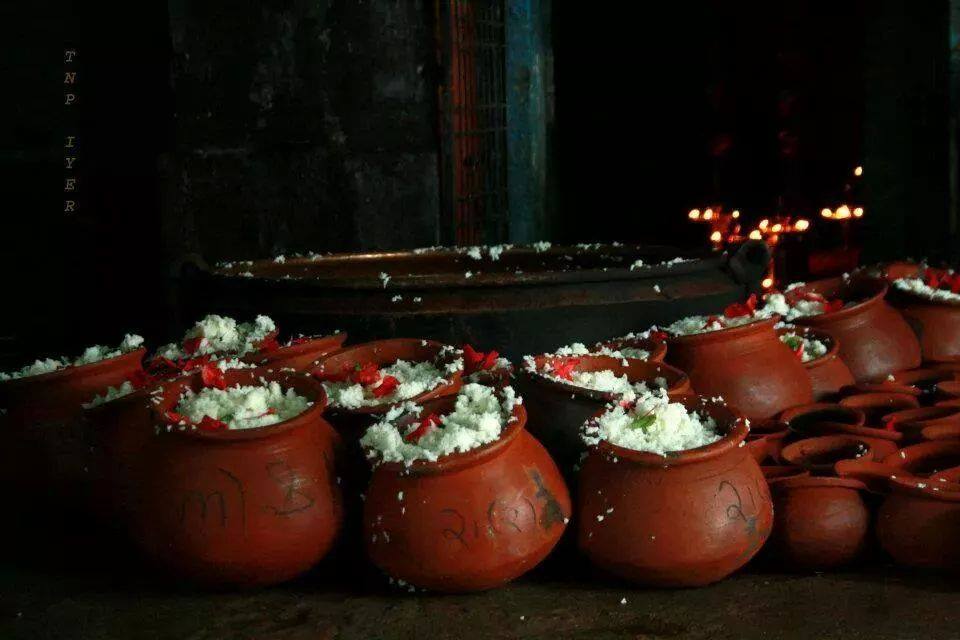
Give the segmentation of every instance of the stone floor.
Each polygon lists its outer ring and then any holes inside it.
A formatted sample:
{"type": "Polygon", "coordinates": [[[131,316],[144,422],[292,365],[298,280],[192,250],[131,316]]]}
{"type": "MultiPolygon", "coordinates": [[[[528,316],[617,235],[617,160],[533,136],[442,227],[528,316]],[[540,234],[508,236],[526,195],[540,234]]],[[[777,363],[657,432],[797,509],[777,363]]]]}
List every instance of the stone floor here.
{"type": "Polygon", "coordinates": [[[23,557],[9,560],[0,571],[0,638],[8,640],[24,638],[63,639],[125,639],[136,638],[190,640],[246,638],[261,640],[351,639],[580,638],[599,640],[610,638],[817,638],[867,639],[960,638],[960,582],[955,578],[906,572],[876,563],[873,567],[828,574],[791,575],[753,568],[709,588],[681,590],[644,590],[577,569],[563,578],[556,562],[506,588],[485,593],[455,596],[411,594],[385,586],[380,578],[367,577],[346,587],[331,568],[285,586],[251,592],[199,592],[156,580],[152,573],[133,561],[117,563],[125,568],[105,571],[95,557],[71,562],[52,561],[52,554],[41,567],[23,557]]]}

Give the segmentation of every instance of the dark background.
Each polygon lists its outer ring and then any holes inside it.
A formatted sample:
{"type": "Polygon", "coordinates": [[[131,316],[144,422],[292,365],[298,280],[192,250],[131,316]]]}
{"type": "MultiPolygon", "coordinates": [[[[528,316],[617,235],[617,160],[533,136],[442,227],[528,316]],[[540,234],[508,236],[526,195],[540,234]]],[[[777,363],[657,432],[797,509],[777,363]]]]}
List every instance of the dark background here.
{"type": "MultiPolygon", "coordinates": [[[[229,3],[148,0],[129,4],[44,2],[2,8],[8,47],[2,66],[13,113],[0,141],[6,198],[2,265],[8,312],[0,315],[3,358],[10,361],[116,339],[125,329],[163,337],[178,299],[171,279],[186,265],[303,251],[348,251],[436,245],[452,213],[443,198],[438,103],[437,19],[432,1],[244,0],[229,3]],[[63,214],[64,137],[78,135],[79,211],[63,214]],[[63,50],[75,46],[78,104],[63,106],[63,50]]],[[[869,260],[908,256],[954,257],[950,194],[954,184],[950,4],[947,0],[742,3],[697,0],[641,9],[546,1],[548,175],[543,239],[571,242],[614,240],[706,247],[705,230],[685,219],[689,208],[720,203],[743,210],[745,221],[784,212],[816,219],[819,209],[854,196],[868,211],[856,234],[869,260]],[[842,192],[856,164],[866,168],[854,194],[842,192]]],[[[808,243],[837,243],[836,230],[815,222],[808,243]]]]}

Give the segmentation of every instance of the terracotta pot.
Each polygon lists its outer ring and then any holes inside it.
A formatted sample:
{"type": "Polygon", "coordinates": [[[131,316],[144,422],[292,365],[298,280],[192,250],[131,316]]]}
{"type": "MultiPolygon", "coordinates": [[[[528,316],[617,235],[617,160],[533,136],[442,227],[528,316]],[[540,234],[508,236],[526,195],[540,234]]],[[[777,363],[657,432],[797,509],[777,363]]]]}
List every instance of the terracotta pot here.
{"type": "Polygon", "coordinates": [[[813,474],[830,475],[834,473],[834,464],[840,460],[859,459],[879,461],[898,449],[892,442],[848,435],[831,435],[804,439],[788,445],[781,451],[781,457],[784,462],[810,470],[813,474]]]}
{"type": "MultiPolygon", "coordinates": [[[[224,374],[227,385],[255,384],[262,376],[309,398],[314,404],[300,415],[275,425],[253,429],[207,432],[192,430],[160,431],[146,447],[140,483],[136,483],[131,525],[134,540],[157,565],[174,574],[202,584],[241,587],[279,583],[311,569],[330,549],[342,523],[342,498],[335,468],[338,435],[322,416],[327,399],[320,383],[302,375],[256,370],[231,370],[224,374]]],[[[174,408],[185,388],[200,389],[201,383],[196,376],[167,383],[153,412],[154,424],[163,424],[163,412],[174,408]]]]}
{"type": "MultiPolygon", "coordinates": [[[[446,345],[438,342],[427,340],[398,338],[365,343],[346,347],[322,357],[313,371],[313,375],[321,375],[325,372],[339,372],[359,364],[373,363],[379,366],[387,366],[401,359],[413,362],[437,362],[442,372],[444,364],[452,360],[452,356],[441,356],[440,352],[446,345]]],[[[326,417],[347,441],[357,440],[369,426],[397,403],[385,402],[381,404],[351,409],[331,406],[326,417]]],[[[427,392],[413,397],[408,400],[418,404],[434,399],[457,393],[462,385],[461,372],[450,375],[446,384],[442,384],[427,392]]]]}
{"type": "Polygon", "coordinates": [[[946,441],[924,442],[902,448],[884,457],[882,461],[860,459],[839,461],[834,468],[838,476],[858,479],[870,485],[874,490],[883,491],[887,489],[889,479],[910,477],[923,479],[933,477],[946,471],[960,468],[960,442],[946,441]]]}
{"type": "Polygon", "coordinates": [[[841,406],[861,410],[866,415],[866,424],[876,427],[883,425],[883,417],[891,412],[907,409],[919,408],[919,401],[916,396],[898,393],[862,393],[845,397],[838,402],[841,406]]]}
{"type": "Polygon", "coordinates": [[[83,411],[82,405],[105,391],[110,386],[118,387],[142,369],[142,360],[145,350],[141,348],[116,357],[85,365],[68,367],[46,374],[0,382],[0,407],[7,409],[6,422],[9,459],[5,466],[11,474],[11,481],[16,484],[24,483],[19,494],[46,502],[52,491],[57,502],[65,506],[84,504],[88,487],[87,470],[91,464],[90,444],[78,419],[83,411]]]}
{"type": "Polygon", "coordinates": [[[845,387],[852,385],[855,381],[849,369],[839,355],[839,343],[833,335],[828,332],[807,327],[798,327],[778,329],[778,336],[787,333],[796,333],[808,338],[819,340],[827,346],[827,352],[821,357],[802,363],[810,378],[813,389],[813,400],[822,401],[835,398],[845,387]]]}
{"type": "Polygon", "coordinates": [[[844,434],[899,442],[903,437],[902,433],[872,426],[866,424],[866,414],[858,408],[838,404],[822,403],[816,403],[791,409],[781,414],[781,420],[790,427],[791,433],[787,438],[788,444],[806,437],[822,435],[839,435],[844,434]]]}
{"type": "Polygon", "coordinates": [[[267,353],[255,353],[244,357],[242,361],[270,368],[291,368],[297,371],[310,371],[316,366],[320,358],[341,348],[348,336],[345,332],[330,335],[312,338],[300,343],[281,347],[267,353]]]}
{"type": "Polygon", "coordinates": [[[939,570],[960,570],[960,546],[956,542],[960,533],[960,484],[953,482],[922,481],[912,477],[898,477],[889,481],[890,493],[879,509],[876,524],[877,536],[881,546],[898,564],[909,567],[939,570]]]}
{"type": "Polygon", "coordinates": [[[892,374],[892,383],[912,387],[918,390],[921,395],[928,394],[932,394],[936,389],[937,384],[944,381],[952,381],[956,380],[956,375],[953,371],[926,367],[899,372],[892,374]]]}
{"type": "Polygon", "coordinates": [[[933,362],[954,360],[960,357],[960,302],[941,300],[935,302],[902,290],[892,288],[889,297],[892,303],[901,313],[918,338],[924,360],[933,362]]]}
{"type": "MultiPolygon", "coordinates": [[[[381,464],[374,469],[364,504],[364,538],[370,560],[388,575],[418,587],[447,592],[477,591],[501,586],[524,574],[544,559],[558,542],[571,514],[570,496],[558,469],[542,445],[525,430],[526,413],[522,404],[513,409],[517,421],[509,424],[497,441],[468,452],[448,455],[435,462],[415,461],[409,468],[397,463],[381,464]]],[[[453,409],[455,398],[444,398],[424,404],[423,412],[443,414],[453,409]]]]}
{"type": "Polygon", "coordinates": [[[769,481],[776,517],[769,545],[774,557],[791,567],[807,570],[826,570],[850,563],[860,555],[866,546],[870,523],[870,512],[861,494],[867,487],[862,482],[852,479],[830,477],[790,476],[769,481]]]}
{"type": "Polygon", "coordinates": [[[773,517],[770,494],[761,470],[742,445],[748,432],[742,416],[731,408],[689,395],[681,400],[688,408],[709,413],[727,434],[720,440],[704,447],[664,456],[625,449],[603,441],[590,449],[580,474],[578,544],[593,564],[616,575],[641,584],[661,586],[699,586],[719,581],[739,568],[758,552],[769,535],[773,517]]]}
{"type": "Polygon", "coordinates": [[[669,338],[667,360],[687,373],[696,392],[708,396],[722,396],[726,402],[741,411],[751,420],[771,418],[786,408],[812,402],[812,386],[805,369],[790,349],[779,340],[773,327],[779,319],[771,318],[732,328],[692,335],[669,338]]]}
{"type": "Polygon", "coordinates": [[[859,383],[881,379],[894,372],[918,367],[921,361],[919,344],[912,330],[900,314],[883,300],[888,290],[886,283],[878,279],[860,278],[844,282],[840,277],[809,283],[808,288],[829,298],[838,297],[849,302],[858,301],[852,305],[836,312],[797,319],[795,323],[827,331],[836,337],[839,343],[839,354],[859,383]]]}
{"type": "MultiPolygon", "coordinates": [[[[517,380],[529,417],[529,429],[547,448],[565,474],[570,472],[579,461],[585,447],[580,437],[580,430],[585,421],[605,405],[617,399],[613,393],[596,391],[549,379],[521,368],[517,380]]],[[[666,379],[668,395],[674,398],[691,392],[690,381],[685,373],[667,364],[630,359],[625,366],[621,359],[605,356],[576,356],[579,361],[574,370],[580,372],[610,370],[618,376],[626,376],[631,383],[644,382],[654,389],[656,377],[666,379]]],[[[540,355],[534,358],[537,369],[542,367],[550,356],[540,355]]]]}
{"type": "Polygon", "coordinates": [[[652,362],[663,362],[667,352],[667,344],[662,341],[636,337],[630,338],[623,337],[597,343],[597,347],[606,347],[613,350],[619,350],[625,348],[638,348],[646,351],[651,354],[646,360],[652,362]]]}
{"type": "Polygon", "coordinates": [[[920,440],[922,430],[932,427],[960,425],[960,407],[935,406],[901,410],[887,414],[882,419],[885,424],[892,424],[893,428],[903,433],[906,440],[920,440]]]}
{"type": "Polygon", "coordinates": [[[761,466],[761,470],[769,485],[771,481],[778,479],[792,477],[810,477],[809,471],[800,467],[788,465],[769,465],[767,466],[761,466]]]}

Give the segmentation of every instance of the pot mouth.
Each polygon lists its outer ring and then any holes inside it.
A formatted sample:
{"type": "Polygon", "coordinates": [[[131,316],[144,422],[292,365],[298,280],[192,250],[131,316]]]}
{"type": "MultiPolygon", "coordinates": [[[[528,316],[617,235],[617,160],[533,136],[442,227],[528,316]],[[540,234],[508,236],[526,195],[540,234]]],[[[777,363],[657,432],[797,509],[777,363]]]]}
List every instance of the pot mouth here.
{"type": "MultiPolygon", "coordinates": [[[[702,396],[684,395],[674,401],[683,403],[688,410],[709,414],[720,425],[725,426],[725,433],[718,441],[696,448],[674,452],[668,452],[666,456],[644,451],[639,451],[622,447],[603,440],[589,448],[595,449],[608,457],[614,457],[648,467],[666,468],[707,461],[721,456],[736,449],[745,448],[749,430],[748,421],[743,414],[721,401],[702,396]]],[[[596,420],[610,409],[605,407],[589,419],[596,420]]]]}
{"type": "Polygon", "coordinates": [[[832,470],[837,462],[841,460],[871,460],[874,454],[874,448],[870,442],[863,438],[854,435],[838,434],[803,439],[786,446],[780,453],[780,458],[789,464],[803,467],[809,469],[832,470]]]}
{"type": "Polygon", "coordinates": [[[819,402],[802,405],[784,410],[780,415],[779,420],[792,430],[802,432],[804,423],[809,422],[813,424],[827,423],[831,424],[836,423],[851,426],[861,426],[865,424],[866,417],[863,411],[858,408],[846,406],[836,403],[819,402]]]}
{"type": "Polygon", "coordinates": [[[760,334],[768,331],[774,331],[774,326],[781,321],[780,316],[775,314],[767,318],[757,318],[751,322],[736,326],[710,331],[679,336],[668,334],[667,341],[668,350],[670,344],[695,344],[707,342],[716,342],[737,339],[756,334],[760,334]]]}
{"type": "Polygon", "coordinates": [[[907,409],[892,412],[884,415],[882,419],[885,423],[892,422],[899,424],[915,425],[917,427],[922,427],[940,423],[944,420],[955,418],[958,424],[960,424],[960,407],[940,406],[932,406],[907,409]]]}
{"type": "MultiPolygon", "coordinates": [[[[588,372],[610,370],[619,376],[626,375],[629,382],[633,384],[642,382],[652,389],[657,387],[653,381],[660,376],[667,381],[666,392],[670,395],[680,393],[689,388],[689,379],[686,373],[668,364],[647,360],[628,359],[628,364],[624,366],[620,359],[603,355],[584,355],[582,356],[568,356],[580,361],[574,369],[580,372],[588,372]]],[[[541,374],[539,370],[551,356],[546,353],[533,357],[537,371],[530,371],[524,366],[518,370],[534,383],[567,395],[575,395],[602,402],[610,402],[618,397],[614,392],[599,391],[552,379],[541,374]]]]}
{"type": "Polygon", "coordinates": [[[922,478],[931,476],[960,466],[960,441],[928,441],[905,447],[888,455],[882,460],[882,464],[896,471],[904,471],[910,475],[922,478]]]}
{"type": "MultiPolygon", "coordinates": [[[[843,292],[860,294],[853,297],[859,301],[831,313],[797,318],[794,322],[800,324],[815,326],[835,320],[842,320],[861,313],[867,306],[877,304],[887,295],[888,285],[881,279],[862,276],[845,282],[840,278],[831,278],[807,283],[807,288],[828,297],[843,292]]],[[[848,296],[840,295],[842,300],[848,296]]]]}
{"type": "MultiPolygon", "coordinates": [[[[471,467],[491,458],[511,445],[525,428],[527,414],[523,404],[515,404],[511,416],[517,420],[508,421],[503,427],[499,436],[496,440],[467,451],[453,453],[439,458],[435,461],[427,460],[415,460],[409,465],[399,462],[377,462],[373,459],[368,458],[373,464],[373,471],[384,471],[412,477],[441,475],[471,467]]],[[[443,414],[451,410],[456,400],[455,395],[428,401],[422,405],[421,415],[433,413],[443,414]]]]}
{"type": "Polygon", "coordinates": [[[861,393],[848,396],[839,401],[840,406],[856,409],[864,413],[882,418],[889,413],[904,410],[920,408],[916,395],[891,392],[876,392],[874,393],[861,393]]]}
{"type": "Polygon", "coordinates": [[[826,353],[814,359],[801,363],[807,368],[815,368],[825,364],[839,356],[839,342],[831,333],[823,329],[799,325],[794,325],[790,327],[783,327],[777,330],[778,337],[787,333],[793,333],[800,334],[804,337],[817,340],[824,343],[827,347],[826,353]]]}
{"type": "MultiPolygon", "coordinates": [[[[287,372],[279,372],[265,368],[228,370],[223,376],[228,388],[237,384],[260,385],[263,381],[270,382],[275,381],[283,387],[295,389],[298,393],[306,396],[313,404],[302,412],[284,421],[270,425],[245,429],[227,429],[219,431],[202,431],[198,429],[159,429],[158,435],[182,437],[207,442],[235,442],[262,439],[285,433],[315,421],[321,421],[327,402],[327,397],[322,385],[306,375],[287,372]]],[[[204,387],[199,373],[162,384],[163,391],[151,409],[154,426],[165,424],[164,413],[175,408],[185,390],[189,388],[196,392],[204,387]]]]}
{"type": "MultiPolygon", "coordinates": [[[[441,351],[446,347],[452,346],[436,341],[411,338],[394,338],[358,344],[342,348],[320,357],[318,364],[309,373],[315,377],[324,373],[326,367],[331,366],[335,369],[340,369],[344,365],[371,362],[379,366],[393,363],[399,359],[422,362],[430,360],[442,370],[445,364],[455,360],[456,350],[452,351],[450,356],[442,356],[441,351]],[[384,353],[394,349],[398,350],[388,357],[384,353]],[[358,357],[359,354],[369,352],[367,357],[358,357]]],[[[442,383],[427,391],[402,401],[396,400],[353,408],[329,406],[330,413],[345,415],[379,415],[385,413],[395,406],[409,402],[421,404],[444,394],[458,391],[462,385],[462,370],[451,374],[445,374],[446,383],[442,383]]]]}
{"type": "Polygon", "coordinates": [[[109,358],[81,365],[70,365],[47,373],[1,381],[0,385],[8,385],[12,387],[37,383],[57,382],[68,379],[82,377],[98,373],[102,370],[108,369],[125,360],[134,360],[141,363],[146,353],[145,346],[140,348],[109,358]]]}

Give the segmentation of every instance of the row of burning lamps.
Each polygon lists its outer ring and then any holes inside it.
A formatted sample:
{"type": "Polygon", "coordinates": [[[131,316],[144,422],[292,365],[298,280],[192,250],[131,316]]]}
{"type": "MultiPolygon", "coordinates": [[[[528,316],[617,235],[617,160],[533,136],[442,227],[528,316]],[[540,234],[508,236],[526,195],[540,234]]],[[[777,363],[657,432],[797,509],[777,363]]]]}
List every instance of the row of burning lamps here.
{"type": "MultiPolygon", "coordinates": [[[[721,206],[703,209],[691,209],[687,216],[692,221],[709,223],[711,227],[710,239],[716,249],[722,248],[724,244],[743,242],[747,239],[759,240],[763,239],[773,251],[783,234],[805,233],[810,227],[810,221],[804,218],[793,219],[787,215],[762,219],[757,226],[744,237],[741,233],[741,227],[738,221],[740,217],[740,210],[724,211],[721,206]]],[[[843,204],[834,209],[824,208],[820,212],[823,219],[845,222],[864,217],[864,208],[859,206],[853,207],[843,204]]],[[[774,279],[772,270],[762,282],[762,286],[766,289],[773,287],[774,279]]],[[[856,177],[862,176],[863,168],[858,165],[853,172],[856,177]]]]}

